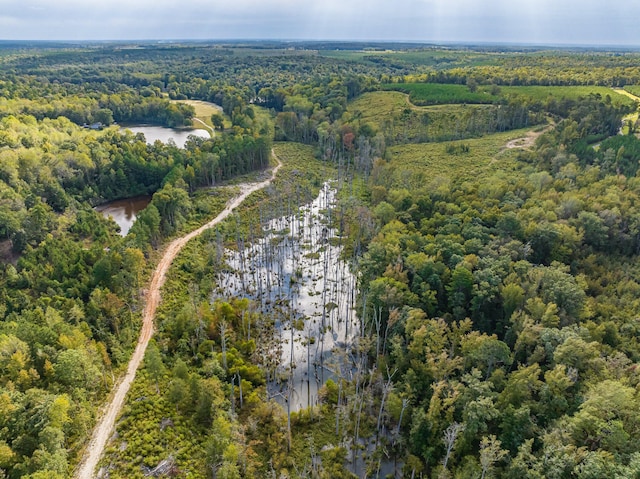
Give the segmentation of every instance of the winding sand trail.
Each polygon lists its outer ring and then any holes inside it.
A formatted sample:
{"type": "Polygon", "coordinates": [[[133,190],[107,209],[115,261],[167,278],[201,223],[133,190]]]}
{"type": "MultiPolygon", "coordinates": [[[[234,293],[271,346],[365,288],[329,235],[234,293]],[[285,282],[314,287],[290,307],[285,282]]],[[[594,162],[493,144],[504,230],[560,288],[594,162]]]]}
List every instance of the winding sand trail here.
{"type": "Polygon", "coordinates": [[[550,124],[540,130],[536,131],[532,130],[527,132],[526,136],[512,140],[506,143],[504,149],[526,149],[530,148],[534,145],[537,138],[543,134],[551,130],[556,124],[550,124]]]}
{"type": "MultiPolygon", "coordinates": [[[[630,121],[635,124],[638,120],[639,116],[638,107],[636,110],[622,118],[622,125],[619,130],[618,134],[623,135],[624,133],[624,126],[630,121]]],[[[640,97],[633,94],[621,88],[612,88],[617,93],[628,97],[640,104],[640,97]]],[[[638,135],[636,131],[636,136],[638,135]]]]}
{"type": "Polygon", "coordinates": [[[74,474],[75,479],[92,479],[96,468],[114,428],[115,422],[122,407],[127,393],[135,377],[136,372],[142,361],[146,349],[154,331],[154,319],[156,310],[161,300],[161,295],[160,291],[165,281],[166,274],[173,260],[188,241],[221,222],[252,193],[266,187],[271,184],[282,164],[272,150],[273,157],[277,160],[277,166],[272,170],[270,178],[258,183],[247,183],[239,185],[241,189],[241,193],[230,201],[222,212],[214,219],[197,229],[171,242],[167,247],[153,274],[147,295],[147,299],[142,318],[142,325],[138,342],[134,352],[129,362],[126,373],[115,387],[115,391],[110,402],[105,406],[103,415],[99,418],[83,457],[74,474]]]}
{"type": "Polygon", "coordinates": [[[510,141],[506,143],[505,148],[508,149],[514,149],[519,148],[526,149],[531,147],[535,144],[535,140],[543,133],[539,132],[529,131],[525,137],[518,138],[510,141]]]}
{"type": "Polygon", "coordinates": [[[215,130],[205,123],[205,122],[198,118],[192,118],[192,121],[197,122],[203,127],[207,129],[209,132],[212,138],[215,137],[215,130]]]}
{"type": "Polygon", "coordinates": [[[637,96],[627,91],[622,88],[612,88],[614,92],[628,97],[635,101],[640,102],[640,97],[637,96]]]}

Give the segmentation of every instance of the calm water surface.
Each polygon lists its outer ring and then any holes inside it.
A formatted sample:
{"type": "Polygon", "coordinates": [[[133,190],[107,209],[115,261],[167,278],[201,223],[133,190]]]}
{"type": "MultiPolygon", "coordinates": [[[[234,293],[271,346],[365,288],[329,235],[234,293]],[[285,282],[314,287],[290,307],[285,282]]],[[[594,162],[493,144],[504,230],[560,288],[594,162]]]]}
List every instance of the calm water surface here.
{"type": "Polygon", "coordinates": [[[134,134],[143,133],[148,144],[153,144],[157,139],[164,143],[168,143],[172,139],[179,148],[183,148],[189,136],[192,135],[208,139],[211,137],[208,131],[204,129],[174,129],[157,126],[145,125],[134,125],[123,127],[123,130],[131,130],[134,134]]]}
{"type": "Polygon", "coordinates": [[[336,190],[326,183],[313,202],[300,208],[296,214],[274,219],[267,224],[268,234],[253,245],[238,251],[226,250],[226,262],[232,267],[219,275],[218,282],[220,290],[213,295],[212,300],[219,294],[230,297],[248,297],[254,299],[263,315],[273,316],[277,333],[270,345],[267,340],[258,347],[266,349],[277,357],[275,371],[269,381],[268,388],[275,399],[286,407],[286,402],[290,401],[291,410],[295,411],[317,404],[319,388],[339,369],[346,371],[353,369],[348,358],[360,332],[360,323],[354,309],[357,292],[357,282],[348,265],[341,257],[342,248],[331,240],[336,238],[337,232],[330,225],[326,210],[335,205],[336,190]],[[290,378],[285,383],[273,378],[290,378]]]}
{"type": "Polygon", "coordinates": [[[151,200],[151,196],[139,196],[113,201],[96,207],[96,211],[100,212],[106,217],[111,217],[120,227],[120,234],[125,237],[136,219],[137,214],[145,208],[151,200]]]}

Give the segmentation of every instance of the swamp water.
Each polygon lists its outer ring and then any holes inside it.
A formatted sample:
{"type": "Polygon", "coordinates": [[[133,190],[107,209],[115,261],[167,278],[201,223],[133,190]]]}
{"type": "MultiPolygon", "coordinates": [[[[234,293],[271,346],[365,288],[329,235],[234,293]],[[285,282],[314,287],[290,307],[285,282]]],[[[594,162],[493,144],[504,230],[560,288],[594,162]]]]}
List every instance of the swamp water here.
{"type": "MultiPolygon", "coordinates": [[[[325,382],[340,375],[349,379],[364,373],[363,363],[358,366],[354,348],[362,333],[360,321],[356,314],[357,280],[341,256],[342,250],[336,230],[330,227],[332,210],[335,203],[336,190],[326,182],[314,202],[300,208],[297,213],[277,218],[267,223],[264,237],[245,249],[240,242],[237,251],[225,250],[225,261],[231,270],[220,274],[218,281],[219,287],[213,297],[248,297],[255,301],[257,309],[273,318],[276,334],[269,344],[258,345],[258,349],[273,355],[276,359],[271,363],[263,359],[263,364],[274,364],[272,370],[268,372],[268,393],[287,410],[294,412],[318,403],[318,391],[325,382]]],[[[376,449],[376,438],[360,438],[354,448],[352,438],[342,444],[349,452],[346,466],[359,477],[399,477],[403,465],[382,457],[377,464],[377,475],[367,475],[367,464],[376,449]]],[[[340,414],[349,414],[346,409],[340,414]]]]}
{"type": "Polygon", "coordinates": [[[275,358],[273,369],[268,374],[269,394],[286,408],[295,411],[317,404],[319,388],[330,378],[354,369],[350,352],[360,332],[360,324],[354,309],[357,290],[356,279],[340,256],[342,250],[334,229],[330,227],[331,209],[335,202],[336,190],[325,183],[318,196],[312,203],[300,208],[297,213],[272,220],[267,224],[265,236],[249,247],[225,252],[225,261],[234,272],[222,274],[218,281],[223,295],[249,297],[255,301],[263,314],[273,317],[276,335],[270,349],[275,358]]]}

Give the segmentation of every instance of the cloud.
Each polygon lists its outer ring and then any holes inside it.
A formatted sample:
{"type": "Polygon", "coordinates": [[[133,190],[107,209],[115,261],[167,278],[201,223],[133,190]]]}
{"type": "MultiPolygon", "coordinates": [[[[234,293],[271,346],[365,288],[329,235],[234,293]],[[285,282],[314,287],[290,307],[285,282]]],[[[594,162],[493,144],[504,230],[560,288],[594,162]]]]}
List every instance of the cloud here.
{"type": "Polygon", "coordinates": [[[633,21],[640,16],[640,6],[632,2],[607,3],[600,0],[367,0],[182,0],[83,0],[0,0],[0,39],[137,39],[240,38],[402,40],[427,41],[572,43],[607,44],[640,44],[640,33],[633,21]]]}

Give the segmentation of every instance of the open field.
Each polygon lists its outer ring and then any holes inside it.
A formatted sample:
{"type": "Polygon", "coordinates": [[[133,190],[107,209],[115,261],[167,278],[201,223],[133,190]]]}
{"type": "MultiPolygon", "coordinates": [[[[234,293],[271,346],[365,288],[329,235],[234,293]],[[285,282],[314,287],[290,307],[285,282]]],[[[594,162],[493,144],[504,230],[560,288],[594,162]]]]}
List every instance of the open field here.
{"type": "Polygon", "coordinates": [[[222,114],[222,107],[216,104],[208,102],[197,100],[175,100],[178,102],[186,104],[194,107],[195,111],[196,117],[209,117],[213,114],[218,113],[222,114]]]}
{"type": "MultiPolygon", "coordinates": [[[[197,100],[175,100],[175,102],[187,104],[195,108],[195,113],[196,127],[201,127],[203,126],[209,129],[213,137],[214,129],[211,120],[211,116],[214,114],[219,114],[223,116],[225,129],[231,128],[232,124],[231,120],[223,111],[222,107],[214,103],[197,100]]],[[[270,115],[268,110],[254,105],[252,107],[257,119],[266,125],[270,124],[270,115]]]]}
{"type": "MultiPolygon", "coordinates": [[[[638,121],[640,117],[639,113],[637,112],[636,112],[631,114],[624,117],[623,120],[623,125],[621,131],[622,134],[629,134],[629,122],[630,122],[635,125],[638,121]]],[[[637,136],[637,131],[636,134],[637,136]]]]}
{"type": "Polygon", "coordinates": [[[194,126],[199,127],[204,127],[209,130],[212,135],[214,134],[214,129],[211,120],[212,115],[217,113],[224,116],[222,109],[219,105],[213,103],[197,100],[175,100],[176,103],[183,103],[192,106],[195,110],[195,115],[194,119],[197,120],[194,126]]]}
{"type": "Polygon", "coordinates": [[[500,88],[503,96],[519,96],[528,98],[539,101],[544,101],[550,98],[575,100],[581,97],[585,97],[591,94],[599,95],[603,98],[609,95],[614,105],[631,105],[635,102],[630,98],[608,87],[598,86],[505,86],[500,88]]]}
{"type": "Polygon", "coordinates": [[[385,90],[392,90],[401,91],[408,94],[412,102],[417,105],[438,104],[475,103],[493,103],[500,97],[492,95],[484,88],[472,93],[466,85],[450,84],[426,83],[401,83],[399,84],[385,84],[381,86],[385,90]]]}
{"type": "Polygon", "coordinates": [[[621,90],[619,90],[619,93],[624,94],[631,94],[633,98],[637,98],[640,97],[640,85],[627,85],[621,90]]]}
{"type": "MultiPolygon", "coordinates": [[[[476,137],[508,129],[498,123],[496,105],[479,105],[455,104],[420,107],[410,104],[407,94],[391,91],[379,91],[364,94],[349,104],[348,111],[363,124],[368,124],[375,130],[384,134],[388,141],[392,143],[443,141],[476,137]]],[[[544,118],[532,118],[531,124],[543,123],[544,118]]]]}
{"type": "MultiPolygon", "coordinates": [[[[635,111],[625,116],[622,120],[623,125],[620,131],[621,134],[629,134],[629,124],[635,125],[638,122],[640,115],[637,109],[635,111]]],[[[640,86],[625,86],[624,89],[615,89],[616,92],[627,97],[636,102],[640,104],[640,97],[636,96],[640,93],[640,86]]]]}
{"type": "Polygon", "coordinates": [[[409,102],[407,94],[393,91],[383,92],[371,92],[363,94],[351,102],[348,107],[348,111],[357,116],[364,122],[369,122],[378,126],[385,118],[400,112],[407,108],[410,108],[416,111],[427,111],[427,108],[421,107],[417,107],[409,102]]]}
{"type": "Polygon", "coordinates": [[[498,87],[488,86],[479,86],[476,92],[471,92],[466,85],[426,83],[396,83],[382,85],[382,89],[401,91],[409,94],[410,99],[414,104],[419,105],[454,103],[492,103],[505,98],[520,97],[535,101],[543,102],[551,98],[558,99],[569,99],[573,100],[593,94],[600,95],[604,98],[609,94],[614,104],[632,105],[635,100],[611,88],[600,86],[502,86],[498,87]]]}
{"type": "Polygon", "coordinates": [[[463,180],[487,176],[499,170],[512,171],[517,168],[515,158],[517,154],[516,149],[507,149],[508,144],[520,138],[525,138],[533,131],[530,129],[523,129],[490,135],[481,138],[439,143],[421,143],[392,146],[388,149],[392,160],[384,166],[384,174],[388,179],[388,187],[397,187],[421,189],[426,186],[433,187],[440,183],[455,179],[463,180]]]}
{"type": "Polygon", "coordinates": [[[468,110],[482,110],[487,108],[487,105],[441,105],[417,106],[410,102],[409,96],[404,93],[393,91],[380,91],[366,93],[357,98],[349,104],[348,111],[360,118],[361,121],[366,122],[379,126],[388,121],[395,116],[401,114],[407,115],[408,111],[417,114],[427,114],[434,119],[440,115],[452,115],[458,112],[468,110]]]}

